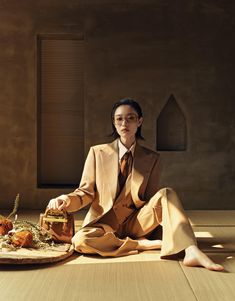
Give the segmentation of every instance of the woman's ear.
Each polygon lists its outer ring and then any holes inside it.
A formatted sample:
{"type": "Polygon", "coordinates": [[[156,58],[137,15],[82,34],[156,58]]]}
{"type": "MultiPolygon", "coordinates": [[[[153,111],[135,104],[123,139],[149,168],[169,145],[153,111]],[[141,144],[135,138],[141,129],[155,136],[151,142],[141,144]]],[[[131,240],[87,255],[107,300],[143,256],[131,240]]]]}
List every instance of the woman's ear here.
{"type": "Polygon", "coordinates": [[[143,121],[143,117],[140,117],[138,120],[138,127],[140,127],[142,125],[143,121]]]}

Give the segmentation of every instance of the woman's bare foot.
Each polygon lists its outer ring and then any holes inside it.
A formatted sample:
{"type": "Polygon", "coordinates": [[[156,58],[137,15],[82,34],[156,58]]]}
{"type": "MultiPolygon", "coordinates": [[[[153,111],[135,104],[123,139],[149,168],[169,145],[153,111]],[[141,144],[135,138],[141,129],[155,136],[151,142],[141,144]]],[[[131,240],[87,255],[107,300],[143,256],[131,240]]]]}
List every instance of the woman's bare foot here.
{"type": "Polygon", "coordinates": [[[183,262],[184,265],[189,267],[200,266],[204,267],[209,270],[217,271],[221,271],[225,268],[221,265],[215,263],[204,253],[195,245],[192,245],[185,249],[185,256],[183,262]]]}
{"type": "Polygon", "coordinates": [[[144,237],[142,237],[137,239],[138,241],[138,245],[137,249],[140,250],[146,250],[161,249],[162,243],[162,241],[160,240],[149,240],[144,237]]]}

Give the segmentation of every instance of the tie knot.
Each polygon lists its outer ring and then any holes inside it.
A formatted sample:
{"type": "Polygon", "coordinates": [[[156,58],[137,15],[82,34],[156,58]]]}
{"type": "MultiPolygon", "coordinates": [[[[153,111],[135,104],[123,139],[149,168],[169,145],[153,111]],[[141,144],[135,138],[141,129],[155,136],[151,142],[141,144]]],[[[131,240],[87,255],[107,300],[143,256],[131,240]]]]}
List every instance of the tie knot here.
{"type": "Polygon", "coordinates": [[[132,152],[128,151],[123,155],[123,158],[122,159],[126,161],[128,160],[131,155],[131,153],[132,152]]]}

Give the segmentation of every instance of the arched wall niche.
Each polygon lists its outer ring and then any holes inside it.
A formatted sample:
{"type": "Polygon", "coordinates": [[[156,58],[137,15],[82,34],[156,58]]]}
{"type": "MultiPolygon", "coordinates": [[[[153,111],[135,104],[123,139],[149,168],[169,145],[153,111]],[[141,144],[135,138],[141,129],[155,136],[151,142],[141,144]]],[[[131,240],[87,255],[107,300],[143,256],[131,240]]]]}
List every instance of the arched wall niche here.
{"type": "Polygon", "coordinates": [[[170,96],[167,102],[160,113],[157,119],[157,125],[156,123],[157,128],[156,135],[157,135],[156,139],[157,143],[156,148],[159,151],[185,151],[187,148],[187,130],[186,119],[174,96],[175,95],[170,95],[170,96]]]}

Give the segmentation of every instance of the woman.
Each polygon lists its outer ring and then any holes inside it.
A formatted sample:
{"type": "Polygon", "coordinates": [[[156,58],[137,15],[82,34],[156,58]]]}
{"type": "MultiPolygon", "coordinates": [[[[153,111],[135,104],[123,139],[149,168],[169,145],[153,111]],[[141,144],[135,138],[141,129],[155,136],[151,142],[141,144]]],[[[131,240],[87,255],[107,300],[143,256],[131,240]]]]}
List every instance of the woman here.
{"type": "Polygon", "coordinates": [[[88,254],[99,254],[103,256],[120,256],[134,254],[141,250],[161,249],[161,258],[166,258],[184,251],[183,263],[187,266],[202,266],[211,270],[223,270],[222,266],[214,262],[198,249],[193,231],[179,199],[174,191],[170,188],[159,189],[158,185],[159,175],[159,154],[140,145],[137,140],[142,139],[141,128],[143,121],[142,111],[138,103],[131,99],[123,99],[114,105],[111,115],[112,119],[113,135],[116,139],[112,143],[99,145],[90,148],[85,164],[80,186],[73,192],[50,200],[48,207],[52,209],[65,209],[70,212],[76,211],[89,204],[91,205],[84,221],[83,226],[71,240],[77,252],[88,254]],[[163,237],[158,237],[160,229],[163,237]],[[148,239],[151,235],[152,240],[148,239]]]}

